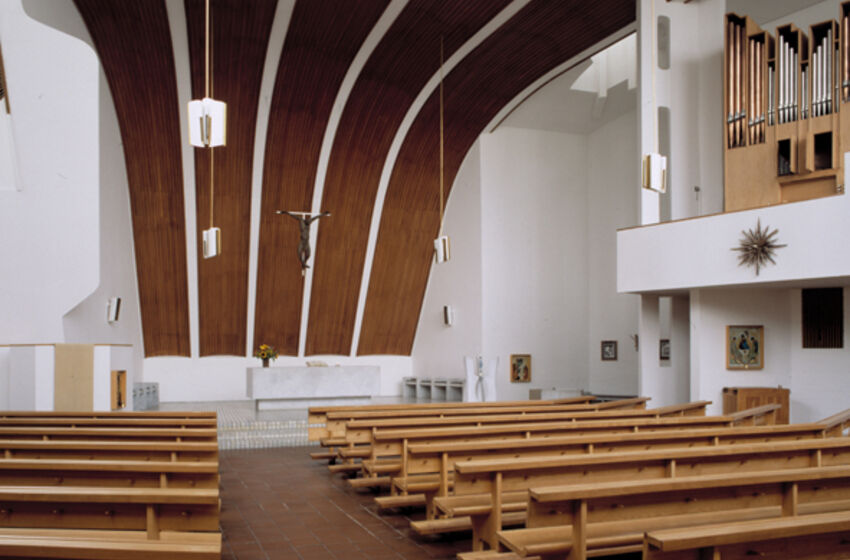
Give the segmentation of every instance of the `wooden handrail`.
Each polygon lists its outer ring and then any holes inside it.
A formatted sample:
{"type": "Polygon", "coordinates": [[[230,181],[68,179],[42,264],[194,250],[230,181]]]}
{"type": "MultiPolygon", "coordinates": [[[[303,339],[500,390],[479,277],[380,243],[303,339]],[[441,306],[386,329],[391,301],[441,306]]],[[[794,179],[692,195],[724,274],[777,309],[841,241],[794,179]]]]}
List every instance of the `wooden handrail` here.
{"type": "Polygon", "coordinates": [[[818,423],[823,425],[827,429],[835,428],[839,426],[846,427],[850,422],[850,409],[848,409],[819,421],[818,423]]]}
{"type": "Polygon", "coordinates": [[[695,401],[693,402],[683,403],[654,408],[649,410],[657,414],[668,414],[677,412],[697,409],[706,407],[712,403],[712,401],[695,401]]]}
{"type": "Polygon", "coordinates": [[[771,403],[739,411],[727,415],[732,419],[733,423],[738,423],[748,419],[761,417],[773,414],[775,424],[775,414],[781,409],[781,405],[776,403],[771,403]]]}

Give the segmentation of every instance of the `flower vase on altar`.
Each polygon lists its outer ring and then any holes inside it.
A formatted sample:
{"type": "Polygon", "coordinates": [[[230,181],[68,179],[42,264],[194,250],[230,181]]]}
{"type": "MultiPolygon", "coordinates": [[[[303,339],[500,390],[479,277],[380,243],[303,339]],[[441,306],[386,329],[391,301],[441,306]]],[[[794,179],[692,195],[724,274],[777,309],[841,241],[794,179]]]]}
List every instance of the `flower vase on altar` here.
{"type": "Polygon", "coordinates": [[[278,353],[274,348],[269,345],[265,344],[261,344],[259,348],[254,352],[254,357],[262,359],[262,368],[268,368],[270,360],[274,360],[278,357],[278,353]]]}

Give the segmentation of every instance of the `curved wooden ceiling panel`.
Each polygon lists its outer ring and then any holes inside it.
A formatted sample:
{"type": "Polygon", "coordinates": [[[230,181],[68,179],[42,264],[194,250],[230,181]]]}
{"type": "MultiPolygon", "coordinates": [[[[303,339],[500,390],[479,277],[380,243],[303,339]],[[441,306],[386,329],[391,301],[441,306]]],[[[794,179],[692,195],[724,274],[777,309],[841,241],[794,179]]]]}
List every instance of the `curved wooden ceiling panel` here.
{"type": "MultiPolygon", "coordinates": [[[[210,227],[210,192],[209,179],[210,149],[195,148],[196,197],[198,252],[199,342],[200,355],[246,355],[246,344],[251,188],[258,99],[269,37],[277,0],[253,0],[248,10],[244,0],[213,0],[211,4],[212,66],[212,97],[228,103],[227,146],[214,149],[214,225],[222,229],[222,253],[214,259],[204,259],[202,255],[201,232],[210,227]]],[[[204,97],[205,49],[205,0],[185,0],[193,99],[204,97]]]]}
{"type": "Polygon", "coordinates": [[[169,25],[163,0],[139,0],[128,2],[109,0],[75,0],[96,48],[110,87],[122,136],[129,187],[145,356],[171,355],[186,356],[190,354],[182,168],[177,90],[169,25]]]}
{"type": "Polygon", "coordinates": [[[390,0],[332,0],[310,1],[300,0],[295,5],[280,59],[271,107],[265,152],[261,214],[254,344],[270,343],[283,354],[296,355],[298,351],[303,282],[297,251],[299,236],[298,224],[290,217],[274,215],[275,210],[310,211],[320,149],[331,110],[340,85],[356,53],[390,0]]]}
{"type": "MultiPolygon", "coordinates": [[[[467,56],[445,79],[446,161],[446,184],[450,187],[465,155],[484,128],[503,107],[537,78],[635,20],[635,0],[610,0],[603,3],[580,0],[562,0],[557,2],[534,0],[467,56]]],[[[439,229],[438,98],[435,92],[420,112],[405,139],[391,177],[384,205],[362,326],[358,354],[389,354],[410,355],[433,256],[433,241],[439,229]]]]}
{"type": "Polygon", "coordinates": [[[349,97],[334,139],[324,190],[322,208],[333,213],[332,217],[322,222],[317,243],[306,348],[306,354],[350,354],[352,338],[372,213],[381,173],[392,141],[408,109],[430,77],[438,70],[440,36],[445,35],[445,57],[449,56],[507,4],[509,0],[466,0],[462,2],[446,2],[442,0],[411,0],[381,40],[364,67],[349,97]]]}

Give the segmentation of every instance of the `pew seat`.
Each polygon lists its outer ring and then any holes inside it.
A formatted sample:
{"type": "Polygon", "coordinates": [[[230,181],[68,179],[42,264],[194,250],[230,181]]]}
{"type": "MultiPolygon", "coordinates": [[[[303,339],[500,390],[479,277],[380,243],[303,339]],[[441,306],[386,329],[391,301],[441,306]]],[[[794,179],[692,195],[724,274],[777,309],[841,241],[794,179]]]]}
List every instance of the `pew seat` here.
{"type": "Polygon", "coordinates": [[[648,532],[644,538],[643,551],[643,560],[699,560],[703,558],[722,560],[739,560],[753,557],[766,558],[823,559],[850,558],[850,511],[829,512],[829,513],[730,523],[725,523],[648,532]]]}
{"type": "Polygon", "coordinates": [[[512,552],[484,551],[477,551],[475,552],[470,552],[460,553],[456,556],[458,560],[520,560],[521,557],[512,552]]]}
{"type": "Polygon", "coordinates": [[[57,558],[77,560],[100,560],[120,558],[124,560],[147,560],[151,558],[182,560],[219,560],[221,556],[221,534],[212,532],[196,533],[162,531],[158,540],[148,539],[145,531],[92,530],[72,529],[11,529],[1,528],[0,533],[0,558],[57,558]]]}
{"type": "MultiPolygon", "coordinates": [[[[472,530],[473,526],[471,517],[466,516],[452,518],[424,520],[411,522],[411,527],[415,527],[415,532],[420,535],[433,535],[456,532],[463,532],[472,530]]],[[[502,522],[503,526],[515,526],[524,525],[526,518],[525,510],[518,512],[507,512],[502,517],[502,522]]]]}
{"type": "Polygon", "coordinates": [[[408,507],[421,507],[425,506],[425,496],[422,494],[412,494],[410,495],[397,495],[376,497],[375,502],[379,510],[383,510],[408,507]]]}
{"type": "Polygon", "coordinates": [[[819,467],[810,469],[794,469],[741,474],[734,477],[715,474],[679,479],[610,482],[534,489],[529,492],[527,529],[498,531],[498,543],[521,556],[567,556],[578,559],[589,557],[642,551],[645,532],[722,523],[738,523],[751,520],[788,518],[850,510],[850,467],[819,467]]]}
{"type": "Polygon", "coordinates": [[[371,456],[371,449],[366,446],[360,446],[356,447],[352,447],[342,448],[338,450],[336,454],[340,457],[345,459],[350,458],[367,458],[371,456]]]}
{"type": "Polygon", "coordinates": [[[386,488],[391,486],[392,480],[390,476],[386,475],[382,476],[378,476],[361,478],[349,478],[346,482],[349,487],[357,489],[364,488],[386,488]]]}
{"type": "Polygon", "coordinates": [[[396,460],[365,460],[361,462],[362,469],[369,475],[390,474],[394,474],[400,471],[402,467],[401,462],[396,460]]]}

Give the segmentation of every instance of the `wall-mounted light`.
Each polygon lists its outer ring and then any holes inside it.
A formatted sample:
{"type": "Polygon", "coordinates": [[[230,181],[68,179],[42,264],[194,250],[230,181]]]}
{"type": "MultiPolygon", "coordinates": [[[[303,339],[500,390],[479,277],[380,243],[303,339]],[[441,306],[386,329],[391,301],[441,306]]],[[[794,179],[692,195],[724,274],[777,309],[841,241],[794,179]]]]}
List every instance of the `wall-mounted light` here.
{"type": "Polygon", "coordinates": [[[107,322],[111,324],[111,323],[115,323],[119,320],[121,303],[121,297],[109,297],[107,304],[107,322]]]}
{"type": "Polygon", "coordinates": [[[454,321],[454,312],[453,308],[449,305],[445,305],[443,308],[443,323],[447,326],[452,326],[454,321]]]}
{"type": "Polygon", "coordinates": [[[644,156],[642,162],[642,187],[648,189],[662,193],[666,193],[667,163],[667,157],[657,153],[651,153],[644,156]]]}
{"type": "Polygon", "coordinates": [[[659,44],[656,37],[656,30],[659,25],[655,13],[655,0],[651,0],[651,65],[650,69],[651,79],[651,98],[653,133],[653,151],[642,156],[641,187],[661,193],[666,193],[667,171],[667,157],[660,153],[658,123],[659,119],[656,92],[656,77],[657,55],[659,51],[659,44]]]}
{"type": "Polygon", "coordinates": [[[442,263],[450,260],[451,255],[450,246],[450,240],[448,236],[443,235],[434,240],[435,258],[437,263],[442,263]]]}
{"type": "Polygon", "coordinates": [[[220,254],[221,250],[221,235],[220,228],[216,227],[212,227],[202,232],[203,240],[203,258],[211,258],[220,254]]]}

